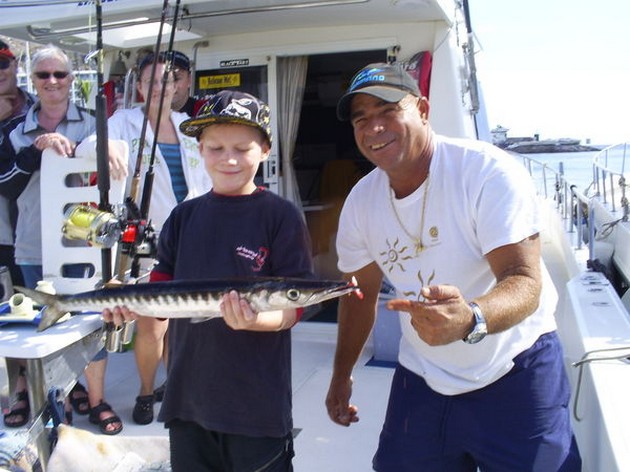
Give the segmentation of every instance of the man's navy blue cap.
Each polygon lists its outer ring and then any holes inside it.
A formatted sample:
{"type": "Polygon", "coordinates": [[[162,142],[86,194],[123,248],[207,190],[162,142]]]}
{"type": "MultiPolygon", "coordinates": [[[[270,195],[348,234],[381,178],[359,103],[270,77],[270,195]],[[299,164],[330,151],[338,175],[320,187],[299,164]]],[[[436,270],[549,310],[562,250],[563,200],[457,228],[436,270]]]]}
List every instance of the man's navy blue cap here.
{"type": "Polygon", "coordinates": [[[408,93],[418,97],[422,96],[417,83],[410,75],[402,64],[373,63],[360,70],[352,79],[348,89],[338,102],[337,107],[337,116],[340,121],[347,121],[350,117],[350,107],[352,99],[357,93],[365,93],[379,98],[388,102],[395,103],[403,99],[408,93]]]}
{"type": "Polygon", "coordinates": [[[272,137],[270,117],[270,109],[268,105],[254,96],[246,93],[234,90],[222,90],[216,94],[212,95],[204,101],[193,118],[183,121],[180,125],[180,129],[185,135],[198,138],[204,128],[213,124],[224,123],[232,123],[255,127],[261,131],[271,147],[272,137]]]}
{"type": "MultiPolygon", "coordinates": [[[[190,59],[186,55],[179,51],[171,51],[171,57],[173,68],[189,71],[191,66],[190,59]]],[[[150,53],[143,57],[139,63],[138,70],[141,71],[148,65],[154,63],[154,54],[150,53]]],[[[158,56],[158,63],[165,63],[169,57],[169,51],[161,51],[158,56]]]]}

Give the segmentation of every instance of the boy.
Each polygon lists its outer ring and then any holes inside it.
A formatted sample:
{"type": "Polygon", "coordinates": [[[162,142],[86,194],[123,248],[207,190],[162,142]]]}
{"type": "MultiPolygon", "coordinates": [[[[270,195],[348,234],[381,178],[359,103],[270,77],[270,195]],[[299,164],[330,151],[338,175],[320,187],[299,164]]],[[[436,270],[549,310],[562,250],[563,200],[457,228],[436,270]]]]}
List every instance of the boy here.
{"type": "MultiPolygon", "coordinates": [[[[290,328],[300,318],[295,309],[255,314],[246,301],[239,300],[237,292],[230,292],[222,301],[222,317],[195,324],[186,319],[172,320],[169,329],[169,378],[159,419],[169,428],[173,471],[205,470],[212,471],[291,471],[292,446],[290,328]]],[[[181,130],[186,134],[197,138],[206,169],[213,181],[213,189],[205,195],[182,203],[175,208],[163,227],[159,242],[158,263],[151,276],[151,280],[188,280],[224,277],[271,276],[312,277],[309,234],[297,209],[289,202],[254,184],[254,180],[259,164],[268,157],[271,149],[271,132],[268,106],[253,96],[235,91],[222,91],[206,100],[195,117],[182,123],[181,130]]],[[[117,307],[102,312],[106,320],[135,317],[126,308],[117,307]]]]}

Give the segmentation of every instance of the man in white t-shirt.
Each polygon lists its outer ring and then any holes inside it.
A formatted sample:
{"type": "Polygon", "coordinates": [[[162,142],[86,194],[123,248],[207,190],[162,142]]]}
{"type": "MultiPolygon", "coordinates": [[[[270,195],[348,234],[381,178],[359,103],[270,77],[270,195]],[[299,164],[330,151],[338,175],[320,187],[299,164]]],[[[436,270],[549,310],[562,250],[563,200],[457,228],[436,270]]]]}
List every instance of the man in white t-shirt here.
{"type": "Polygon", "coordinates": [[[330,418],[336,423],[347,426],[358,420],[357,407],[350,404],[353,368],[374,324],[378,294],[385,275],[396,289],[398,298],[387,303],[390,310],[399,311],[403,334],[386,417],[373,465],[377,471],[473,471],[477,470],[534,471],[580,471],[581,463],[571,428],[568,404],[570,394],[554,319],[557,295],[541,258],[537,200],[531,180],[522,166],[498,148],[479,141],[451,139],[434,134],[428,121],[429,103],[402,65],[370,64],[356,74],[337,106],[338,118],[351,121],[358,150],[377,167],[352,189],[342,209],[337,240],[338,266],[347,278],[355,276],[365,296],[342,298],[339,308],[339,338],[331,383],[326,402],[330,418]]]}

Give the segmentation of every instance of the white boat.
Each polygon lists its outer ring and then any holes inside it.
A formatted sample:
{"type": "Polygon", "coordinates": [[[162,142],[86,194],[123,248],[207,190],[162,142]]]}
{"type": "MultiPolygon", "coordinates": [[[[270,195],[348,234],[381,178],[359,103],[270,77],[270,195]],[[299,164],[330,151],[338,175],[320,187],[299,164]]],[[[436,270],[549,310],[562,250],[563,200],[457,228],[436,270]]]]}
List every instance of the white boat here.
{"type": "Polygon", "coordinates": [[[630,155],[630,144],[624,143],[606,148],[596,155],[593,162],[593,182],[588,189],[580,189],[565,180],[562,174],[525,155],[517,155],[529,169],[538,184],[548,228],[542,234],[544,258],[560,295],[560,301],[556,314],[559,334],[563,344],[567,369],[572,387],[571,411],[576,437],[583,461],[583,471],[630,471],[630,431],[627,426],[630,418],[626,397],[630,387],[630,372],[628,364],[630,357],[630,294],[627,290],[630,277],[630,224],[628,220],[628,190],[624,174],[630,155]]]}
{"type": "MultiPolygon", "coordinates": [[[[431,121],[437,132],[455,137],[490,137],[480,104],[474,63],[475,45],[465,1],[443,0],[187,0],[180,8],[173,47],[194,59],[195,94],[211,93],[218,87],[240,83],[240,87],[263,98],[271,105],[274,148],[260,175],[261,183],[302,206],[314,240],[314,254],[319,274],[329,278],[338,276],[333,243],[338,206],[359,174],[371,168],[356,150],[350,125],[336,121],[335,105],[355,72],[371,62],[408,61],[416,73],[430,76],[431,121]]],[[[325,306],[323,311],[293,329],[293,379],[296,458],[293,463],[296,471],[370,471],[371,457],[376,448],[397,351],[398,323],[396,314],[384,311],[377,331],[362,356],[355,373],[354,401],[359,405],[361,422],[347,429],[329,421],[324,405],[336,342],[336,323],[323,320],[328,316],[335,320],[334,306],[325,306]]],[[[97,23],[94,2],[55,0],[46,1],[0,0],[0,32],[7,36],[46,44],[51,42],[75,54],[75,68],[82,66],[83,57],[95,49],[97,23]]],[[[103,76],[108,80],[119,58],[129,71],[141,49],[154,48],[165,1],[159,0],[119,0],[102,2],[103,76]]],[[[130,439],[138,436],[167,435],[162,425],[136,426],[130,417],[138,387],[138,381],[132,353],[110,354],[105,396],[126,423],[121,435],[130,439]]],[[[161,49],[166,50],[176,2],[170,1],[166,12],[161,49]]],[[[75,414],[75,426],[97,433],[96,427],[75,414]]],[[[93,60],[87,67],[96,68],[93,60]]]]}
{"type": "MultiPolygon", "coordinates": [[[[189,0],[183,4],[158,0],[115,0],[102,2],[104,75],[107,79],[120,59],[129,70],[141,49],[153,48],[163,12],[166,20],[162,49],[167,45],[175,5],[178,9],[174,48],[193,58],[195,78],[194,93],[203,94],[234,84],[267,100],[275,112],[272,116],[275,145],[259,181],[302,207],[314,240],[314,255],[320,276],[336,277],[334,249],[335,211],[357,176],[370,168],[357,152],[349,125],[336,121],[335,105],[353,73],[368,63],[395,60],[426,66],[431,58],[430,81],[431,122],[436,132],[447,136],[490,139],[475,72],[475,45],[466,1],[450,0],[189,0]]],[[[567,237],[574,201],[568,184],[560,179],[558,193],[548,180],[545,208],[549,225],[544,235],[544,255],[561,298],[557,316],[574,391],[575,428],[586,471],[630,471],[630,431],[625,427],[630,413],[623,400],[630,387],[630,371],[623,360],[601,360],[572,366],[586,355],[597,357],[628,356],[621,351],[598,353],[593,351],[630,345],[630,323],[621,298],[603,277],[586,269],[586,244],[575,250],[567,237]]],[[[336,340],[336,323],[324,320],[327,312],[334,322],[334,307],[328,306],[293,329],[293,384],[296,457],[294,463],[296,471],[371,471],[371,457],[376,448],[397,351],[399,331],[395,314],[380,309],[377,325],[355,371],[353,400],[359,406],[361,422],[346,429],[329,421],[324,406],[336,340]]],[[[94,2],[0,0],[0,32],[11,37],[43,43],[53,42],[81,57],[94,49],[96,23],[94,2]]],[[[132,353],[111,354],[105,396],[125,421],[124,438],[167,434],[161,424],[137,427],[130,418],[138,384],[132,353]]],[[[611,244],[596,244],[598,252],[604,249],[628,281],[630,265],[627,222],[612,225],[611,244]]],[[[589,208],[588,224],[619,218],[598,197],[579,200],[589,208]]],[[[80,416],[74,424],[91,432],[97,429],[80,416]]],[[[597,225],[598,236],[608,231],[601,223],[597,225]]],[[[599,182],[599,193],[611,188],[599,182]]]]}

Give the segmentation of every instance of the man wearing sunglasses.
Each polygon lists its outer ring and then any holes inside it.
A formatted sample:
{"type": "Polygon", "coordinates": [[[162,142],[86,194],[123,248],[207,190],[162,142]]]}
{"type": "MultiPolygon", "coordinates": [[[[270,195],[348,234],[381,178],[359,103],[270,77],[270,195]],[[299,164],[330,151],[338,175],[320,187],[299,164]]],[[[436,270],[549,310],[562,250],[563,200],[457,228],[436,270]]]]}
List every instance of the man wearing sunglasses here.
{"type": "MultiPolygon", "coordinates": [[[[16,126],[19,121],[19,117],[23,117],[35,100],[34,96],[20,89],[17,84],[17,61],[8,44],[0,39],[0,127],[4,128],[10,121],[16,126]]],[[[17,216],[17,209],[15,200],[11,200],[0,194],[0,266],[5,266],[9,269],[13,285],[23,285],[23,280],[21,272],[15,263],[14,256],[14,239],[15,223],[17,216]]]]}

